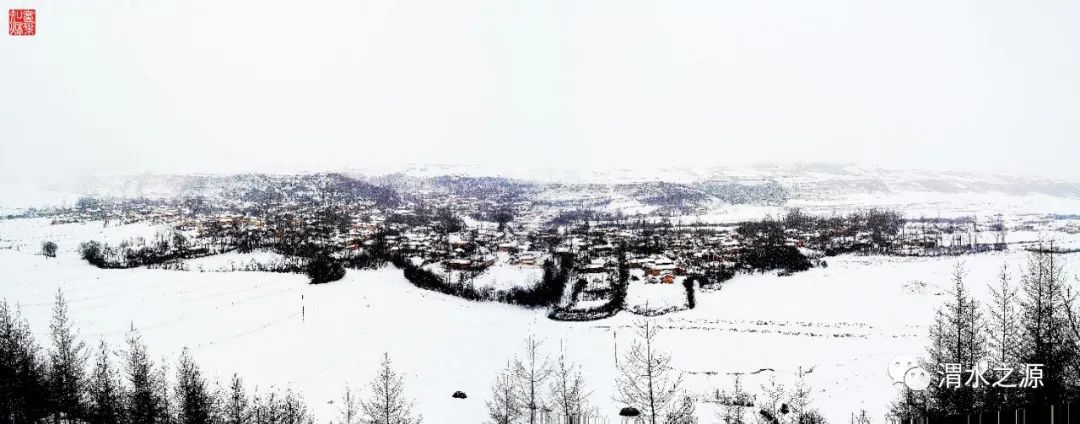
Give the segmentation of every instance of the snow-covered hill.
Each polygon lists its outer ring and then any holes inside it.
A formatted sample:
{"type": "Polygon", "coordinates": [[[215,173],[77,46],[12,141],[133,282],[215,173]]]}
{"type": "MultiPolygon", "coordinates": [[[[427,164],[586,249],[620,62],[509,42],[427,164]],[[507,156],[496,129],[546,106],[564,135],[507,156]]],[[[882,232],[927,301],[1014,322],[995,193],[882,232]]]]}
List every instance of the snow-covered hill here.
{"type": "Polygon", "coordinates": [[[198,196],[210,198],[239,196],[248,193],[318,185],[322,179],[345,179],[362,186],[367,197],[407,196],[424,192],[487,199],[536,201],[557,208],[583,208],[628,214],[657,213],[694,216],[713,213],[739,205],[807,208],[811,210],[833,211],[874,206],[916,209],[922,214],[997,213],[1019,211],[1026,213],[1075,213],[1080,210],[1080,182],[1024,177],[923,170],[893,170],[851,165],[817,164],[791,164],[725,168],[718,167],[654,169],[648,168],[625,168],[604,170],[497,168],[453,165],[417,165],[408,167],[343,171],[339,174],[142,175],[89,178],[74,183],[34,189],[21,187],[0,192],[0,208],[9,212],[30,207],[67,205],[80,195],[160,198],[198,196]]]}

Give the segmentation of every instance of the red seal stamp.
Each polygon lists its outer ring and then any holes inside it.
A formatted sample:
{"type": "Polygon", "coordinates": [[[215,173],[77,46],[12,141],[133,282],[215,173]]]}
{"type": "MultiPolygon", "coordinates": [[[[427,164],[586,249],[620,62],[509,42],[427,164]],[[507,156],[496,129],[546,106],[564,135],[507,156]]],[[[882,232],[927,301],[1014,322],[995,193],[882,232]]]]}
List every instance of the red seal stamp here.
{"type": "Polygon", "coordinates": [[[14,36],[33,36],[36,32],[36,9],[9,9],[9,35],[14,36]]]}

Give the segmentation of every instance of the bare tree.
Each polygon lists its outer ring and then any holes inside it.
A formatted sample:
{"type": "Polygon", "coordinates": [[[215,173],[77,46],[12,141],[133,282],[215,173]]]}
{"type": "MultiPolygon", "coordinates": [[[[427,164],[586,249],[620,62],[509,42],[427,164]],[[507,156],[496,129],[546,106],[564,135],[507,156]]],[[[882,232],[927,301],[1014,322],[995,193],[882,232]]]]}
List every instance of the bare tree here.
{"type": "Polygon", "coordinates": [[[618,392],[617,400],[641,410],[649,424],[658,424],[691,423],[696,422],[692,414],[686,415],[693,410],[687,406],[688,401],[692,407],[692,400],[685,398],[682,394],[682,374],[671,366],[671,356],[657,350],[656,341],[658,330],[647,317],[637,323],[637,332],[639,340],[635,341],[630,350],[619,364],[619,374],[616,381],[618,392]]]}
{"type": "Polygon", "coordinates": [[[588,401],[589,393],[586,388],[579,367],[569,362],[565,357],[565,353],[561,353],[554,369],[554,378],[550,388],[552,405],[559,415],[570,423],[576,423],[582,420],[582,417],[590,412],[590,407],[588,401]]]}
{"type": "Polygon", "coordinates": [[[516,391],[519,402],[526,411],[528,424],[535,424],[541,417],[541,413],[544,407],[544,396],[545,384],[553,371],[550,362],[538,351],[542,343],[531,334],[526,340],[526,348],[523,357],[515,357],[512,367],[516,391]]]}
{"type": "Polygon", "coordinates": [[[486,402],[490,423],[495,424],[510,424],[517,423],[522,414],[522,407],[519,403],[515,393],[514,381],[512,377],[512,370],[508,364],[507,368],[500,372],[495,383],[492,387],[492,399],[486,402]]]}
{"type": "Polygon", "coordinates": [[[853,412],[850,422],[853,424],[872,424],[867,410],[861,409],[857,414],[853,412]]]}
{"type": "Polygon", "coordinates": [[[365,422],[369,424],[419,424],[423,419],[412,414],[412,402],[404,398],[404,382],[403,377],[399,375],[393,370],[389,354],[385,354],[378,373],[371,383],[372,395],[367,402],[361,401],[361,407],[365,416],[365,422]]]}

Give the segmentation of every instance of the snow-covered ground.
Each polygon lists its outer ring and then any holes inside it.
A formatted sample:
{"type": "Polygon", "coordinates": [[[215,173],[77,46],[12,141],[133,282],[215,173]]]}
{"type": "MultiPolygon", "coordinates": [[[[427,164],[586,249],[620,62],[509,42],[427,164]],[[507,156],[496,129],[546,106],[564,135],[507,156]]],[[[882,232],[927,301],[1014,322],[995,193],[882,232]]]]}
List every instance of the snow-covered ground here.
{"type": "Polygon", "coordinates": [[[287,258],[277,253],[266,251],[255,251],[247,253],[231,252],[205,257],[190,259],[183,261],[188,271],[212,272],[242,270],[253,269],[259,266],[269,266],[283,262],[287,258]]]}
{"type": "Polygon", "coordinates": [[[625,303],[627,309],[636,313],[647,315],[654,315],[667,312],[687,309],[687,300],[686,291],[681,280],[685,277],[677,277],[678,281],[670,284],[656,283],[646,283],[645,280],[629,281],[627,289],[627,295],[625,303]]]}
{"type": "Polygon", "coordinates": [[[58,244],[58,249],[62,252],[75,252],[80,243],[93,240],[113,245],[140,237],[151,241],[158,233],[169,234],[171,227],[144,223],[104,226],[102,221],[50,225],[50,219],[43,218],[25,219],[0,220],[0,239],[13,249],[38,252],[43,241],[52,241],[58,244]]]}
{"type": "Polygon", "coordinates": [[[424,268],[442,277],[448,282],[457,283],[464,278],[470,282],[475,289],[490,288],[500,292],[516,288],[529,288],[534,287],[541,281],[543,274],[542,268],[538,266],[528,266],[506,263],[505,259],[501,259],[470,280],[467,273],[462,271],[446,269],[442,263],[432,263],[424,266],[424,268]]]}
{"type": "MultiPolygon", "coordinates": [[[[520,348],[523,338],[531,332],[544,339],[550,354],[564,349],[569,358],[582,364],[596,404],[613,415],[619,406],[614,401],[615,357],[633,342],[631,325],[641,317],[627,313],[596,322],[573,323],[550,321],[545,312],[489,302],[471,302],[413,287],[394,268],[349,272],[343,281],[312,286],[300,275],[255,272],[205,273],[139,269],[101,271],[79,260],[73,250],[62,248],[58,259],[45,259],[34,248],[0,250],[0,297],[19,305],[42,341],[46,338],[52,300],[58,288],[65,292],[83,338],[92,343],[101,338],[118,348],[132,324],[141,331],[154,356],[167,358],[174,365],[181,348],[188,346],[207,372],[223,380],[236,371],[256,386],[288,386],[300,390],[323,422],[332,418],[344,383],[363,389],[374,372],[380,355],[386,350],[405,374],[409,393],[429,422],[476,423],[485,419],[484,401],[497,372],[520,348]],[[468,400],[450,398],[455,390],[466,391],[468,400]]],[[[743,385],[753,390],[772,376],[788,382],[799,367],[813,370],[808,377],[815,402],[832,422],[845,422],[851,412],[866,408],[880,422],[894,393],[885,368],[893,356],[921,354],[926,344],[925,331],[956,258],[896,258],[847,256],[828,259],[829,266],[783,278],[772,274],[740,275],[715,291],[697,291],[697,308],[653,318],[664,330],[659,342],[674,355],[674,365],[687,373],[687,385],[696,395],[729,387],[732,373],[747,373],[743,385]]],[[[100,224],[50,226],[38,220],[0,221],[0,237],[34,247],[46,236],[65,246],[97,236],[116,237],[155,231],[152,227],[130,226],[101,229],[100,224]]],[[[1023,252],[975,255],[961,258],[969,270],[969,288],[982,297],[1004,262],[1015,270],[1024,262],[1023,252]]],[[[1068,255],[1066,264],[1073,275],[1080,273],[1080,256],[1068,255]]],[[[712,407],[699,406],[701,417],[712,422],[712,407]]],[[[681,284],[661,287],[683,295],[681,284]]]]}
{"type": "Polygon", "coordinates": [[[15,214],[22,212],[29,208],[57,207],[70,206],[76,202],[79,197],[77,193],[52,189],[43,189],[34,184],[0,182],[0,215],[15,214]]]}

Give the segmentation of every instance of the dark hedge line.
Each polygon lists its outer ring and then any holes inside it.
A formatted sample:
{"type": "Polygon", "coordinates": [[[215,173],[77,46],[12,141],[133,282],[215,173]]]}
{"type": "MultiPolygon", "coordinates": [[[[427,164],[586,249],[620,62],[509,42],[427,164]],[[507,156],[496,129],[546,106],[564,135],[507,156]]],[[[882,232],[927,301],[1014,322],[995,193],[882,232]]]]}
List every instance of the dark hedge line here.
{"type": "Polygon", "coordinates": [[[544,262],[544,274],[540,283],[531,288],[523,288],[519,287],[508,290],[500,291],[489,288],[478,289],[468,284],[454,284],[446,281],[434,273],[414,264],[406,258],[401,256],[396,256],[390,260],[394,266],[401,269],[406,279],[416,286],[421,288],[476,301],[495,301],[529,307],[545,307],[557,304],[562,297],[568,272],[565,272],[551,260],[544,262]]]}

